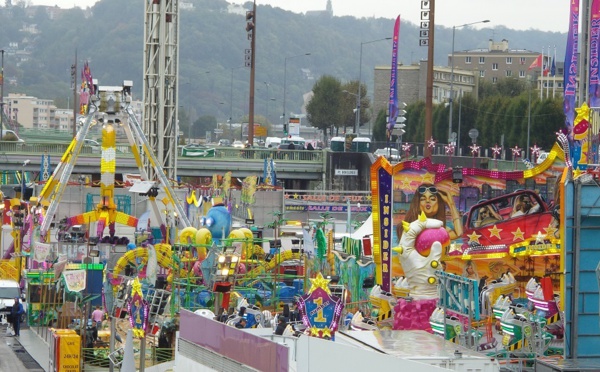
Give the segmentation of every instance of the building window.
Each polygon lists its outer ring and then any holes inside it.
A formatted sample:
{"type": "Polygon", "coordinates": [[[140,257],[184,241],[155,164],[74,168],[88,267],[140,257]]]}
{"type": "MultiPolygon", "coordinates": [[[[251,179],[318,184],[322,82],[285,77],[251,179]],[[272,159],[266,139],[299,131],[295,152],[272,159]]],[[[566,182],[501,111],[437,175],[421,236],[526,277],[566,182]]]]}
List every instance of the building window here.
{"type": "Polygon", "coordinates": [[[512,70],[506,70],[506,77],[511,77],[512,75],[512,70]]]}
{"type": "Polygon", "coordinates": [[[526,61],[526,57],[520,57],[520,64],[523,65],[524,65],[526,61]]]}
{"type": "Polygon", "coordinates": [[[498,69],[498,63],[492,63],[492,70],[497,71],[498,69]]]}
{"type": "Polygon", "coordinates": [[[497,77],[493,77],[492,79],[492,83],[497,83],[497,77]]]}
{"type": "Polygon", "coordinates": [[[479,64],[484,64],[485,62],[485,57],[481,56],[480,58],[479,56],[479,64]]]}
{"type": "Polygon", "coordinates": [[[506,57],[506,64],[512,64],[512,57],[506,57]]]}
{"type": "Polygon", "coordinates": [[[522,78],[526,77],[526,74],[524,70],[520,70],[519,73],[519,77],[522,78]]]}
{"type": "Polygon", "coordinates": [[[467,56],[466,58],[465,56],[465,63],[467,64],[471,64],[472,60],[471,61],[471,56],[467,56]]]}
{"type": "Polygon", "coordinates": [[[483,77],[481,78],[485,77],[485,70],[480,70],[479,73],[480,73],[480,77],[483,77]]]}

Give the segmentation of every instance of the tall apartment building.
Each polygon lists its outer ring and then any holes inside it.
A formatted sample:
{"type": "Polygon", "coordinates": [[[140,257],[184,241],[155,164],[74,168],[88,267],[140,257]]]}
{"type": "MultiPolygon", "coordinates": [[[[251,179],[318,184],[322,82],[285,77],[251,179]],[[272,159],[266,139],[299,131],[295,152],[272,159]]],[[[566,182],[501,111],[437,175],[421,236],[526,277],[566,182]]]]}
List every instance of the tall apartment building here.
{"type": "Polygon", "coordinates": [[[44,99],[17,93],[9,93],[8,97],[5,99],[6,109],[11,121],[17,122],[23,127],[27,129],[58,129],[59,124],[57,123],[56,112],[57,108],[54,104],[53,100],[44,99]]]}

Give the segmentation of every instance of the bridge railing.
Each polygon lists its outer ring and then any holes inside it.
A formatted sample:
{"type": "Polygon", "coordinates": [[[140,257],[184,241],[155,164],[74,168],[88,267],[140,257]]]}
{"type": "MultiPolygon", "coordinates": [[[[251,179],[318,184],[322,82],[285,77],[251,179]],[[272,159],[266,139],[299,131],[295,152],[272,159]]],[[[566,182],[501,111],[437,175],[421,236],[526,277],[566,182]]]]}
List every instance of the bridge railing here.
{"type": "MultiPolygon", "coordinates": [[[[206,160],[223,159],[238,159],[257,160],[273,158],[275,160],[282,161],[323,162],[324,151],[320,150],[296,150],[265,148],[245,148],[243,149],[231,147],[216,147],[215,156],[206,158],[198,157],[199,160],[206,159],[206,160]]],[[[9,141],[0,141],[0,153],[31,154],[42,154],[46,153],[54,155],[62,155],[67,149],[70,143],[38,143],[28,142],[24,143],[9,141]]],[[[100,155],[101,150],[87,146],[82,146],[81,154],[92,155],[100,155]]],[[[130,147],[127,145],[121,145],[117,144],[117,156],[121,155],[130,156],[130,147]]],[[[192,157],[180,157],[186,159],[195,159],[192,157]]]]}

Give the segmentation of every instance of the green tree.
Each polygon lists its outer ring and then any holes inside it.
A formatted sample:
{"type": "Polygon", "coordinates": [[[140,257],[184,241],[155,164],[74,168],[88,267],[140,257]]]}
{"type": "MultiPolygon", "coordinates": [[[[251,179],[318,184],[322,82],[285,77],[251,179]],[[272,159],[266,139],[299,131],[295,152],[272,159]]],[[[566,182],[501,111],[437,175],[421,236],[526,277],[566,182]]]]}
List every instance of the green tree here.
{"type": "Polygon", "coordinates": [[[211,115],[204,115],[196,119],[193,124],[191,134],[192,132],[192,138],[204,137],[205,133],[208,131],[212,132],[217,126],[217,121],[215,117],[211,115]]]}
{"type": "Polygon", "coordinates": [[[343,95],[342,98],[342,103],[340,107],[340,117],[343,128],[349,127],[354,128],[356,123],[357,95],[360,94],[360,116],[357,130],[364,124],[369,122],[372,116],[371,109],[371,102],[367,94],[367,88],[364,84],[360,84],[360,91],[358,88],[359,85],[358,80],[353,80],[341,86],[343,95]]]}
{"type": "Polygon", "coordinates": [[[373,128],[373,132],[372,134],[374,142],[383,142],[387,141],[386,120],[386,114],[385,110],[380,110],[377,115],[373,128]]]}
{"type": "Polygon", "coordinates": [[[339,110],[342,92],[341,83],[337,78],[329,75],[324,75],[313,85],[313,96],[306,107],[308,121],[316,128],[323,131],[325,143],[327,143],[328,134],[328,130],[339,124],[339,110]]]}
{"type": "Polygon", "coordinates": [[[341,85],[342,93],[340,98],[339,117],[340,128],[343,127],[343,132],[348,133],[352,131],[347,131],[346,128],[354,128],[355,123],[356,119],[356,115],[355,111],[357,106],[357,99],[358,83],[357,79],[341,85]]]}

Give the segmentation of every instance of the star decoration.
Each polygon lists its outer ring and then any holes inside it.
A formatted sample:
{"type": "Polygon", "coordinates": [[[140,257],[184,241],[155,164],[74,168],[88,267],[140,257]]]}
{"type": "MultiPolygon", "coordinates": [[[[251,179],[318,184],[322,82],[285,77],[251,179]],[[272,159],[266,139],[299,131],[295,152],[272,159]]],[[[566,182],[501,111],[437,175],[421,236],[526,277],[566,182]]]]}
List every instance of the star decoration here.
{"type": "Polygon", "coordinates": [[[406,190],[411,190],[411,180],[405,177],[401,180],[401,189],[406,190]]]}
{"type": "Polygon", "coordinates": [[[537,157],[539,154],[541,150],[542,149],[538,147],[537,144],[534,144],[534,146],[530,148],[532,155],[533,155],[537,157]]]}
{"type": "Polygon", "coordinates": [[[296,192],[293,196],[294,199],[298,199],[299,197],[299,196],[296,192]]]}
{"type": "Polygon", "coordinates": [[[481,147],[476,144],[473,144],[470,146],[469,147],[471,150],[472,155],[475,156],[476,152],[477,154],[478,152],[481,147]]]}
{"type": "Polygon", "coordinates": [[[431,149],[435,147],[435,143],[438,142],[432,138],[434,137],[431,137],[427,142],[427,147],[431,149]]]}
{"type": "Polygon", "coordinates": [[[538,231],[537,235],[531,236],[536,238],[536,244],[544,244],[545,242],[546,235],[541,233],[541,231],[538,231]]]}
{"type": "Polygon", "coordinates": [[[331,338],[331,329],[328,327],[324,327],[326,328],[322,329],[322,338],[327,337],[331,338]]]}
{"type": "Polygon", "coordinates": [[[453,155],[454,153],[455,146],[451,144],[445,146],[445,151],[447,155],[453,155]]]}
{"type": "Polygon", "coordinates": [[[517,230],[516,230],[510,233],[514,234],[513,235],[513,241],[518,240],[516,239],[524,240],[524,232],[520,230],[520,227],[517,227],[517,230]]]}
{"type": "Polygon", "coordinates": [[[435,176],[431,173],[426,173],[420,177],[422,177],[422,183],[427,183],[434,184],[435,182],[435,176]]]}
{"type": "Polygon", "coordinates": [[[519,146],[517,145],[513,148],[511,148],[512,153],[514,157],[519,157],[521,153],[521,148],[517,147],[519,146]]]}
{"type": "Polygon", "coordinates": [[[136,294],[139,294],[140,297],[143,296],[141,290],[141,284],[139,281],[138,277],[136,277],[133,282],[132,285],[132,293],[131,291],[132,296],[136,294]]]}
{"type": "Polygon", "coordinates": [[[547,236],[554,236],[556,231],[557,231],[557,228],[550,225],[548,227],[544,228],[545,231],[547,236]]]}
{"type": "Polygon", "coordinates": [[[496,144],[495,146],[490,149],[493,151],[494,158],[495,160],[496,156],[500,155],[502,148],[500,147],[496,144]]]}
{"type": "Polygon", "coordinates": [[[577,114],[576,118],[574,119],[574,123],[577,123],[582,120],[586,120],[589,118],[590,110],[590,109],[586,102],[584,102],[579,108],[575,108],[575,110],[577,114]]]}
{"type": "Polygon", "coordinates": [[[411,147],[412,149],[412,144],[408,143],[404,143],[402,146],[402,150],[406,152],[410,151],[411,147]]]}
{"type": "Polygon", "coordinates": [[[328,284],[330,281],[329,279],[325,279],[319,271],[315,279],[312,278],[310,279],[311,283],[311,287],[308,292],[308,294],[312,293],[315,290],[319,288],[324,289],[327,294],[331,295],[330,289],[328,288],[328,284]]]}
{"type": "Polygon", "coordinates": [[[576,179],[581,176],[584,172],[579,169],[579,167],[578,167],[573,170],[573,179],[576,179]]]}
{"type": "Polygon", "coordinates": [[[490,232],[490,237],[496,236],[498,239],[501,239],[500,232],[504,229],[498,229],[496,225],[495,225],[491,228],[487,230],[490,232]]]}
{"type": "Polygon", "coordinates": [[[319,329],[315,326],[314,326],[310,328],[311,336],[318,336],[319,334],[319,329]]]}
{"type": "Polygon", "coordinates": [[[480,244],[479,239],[482,235],[478,235],[474,230],[473,233],[469,235],[467,235],[469,238],[469,243],[474,242],[480,244]]]}

